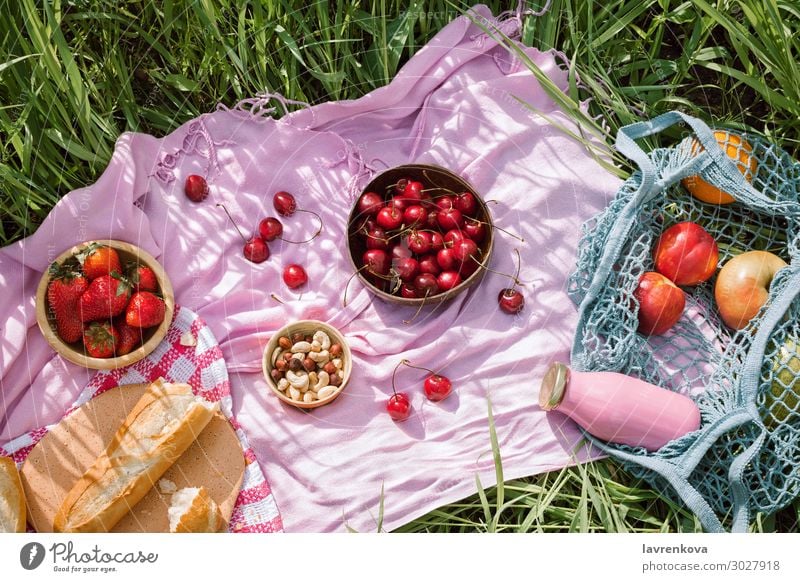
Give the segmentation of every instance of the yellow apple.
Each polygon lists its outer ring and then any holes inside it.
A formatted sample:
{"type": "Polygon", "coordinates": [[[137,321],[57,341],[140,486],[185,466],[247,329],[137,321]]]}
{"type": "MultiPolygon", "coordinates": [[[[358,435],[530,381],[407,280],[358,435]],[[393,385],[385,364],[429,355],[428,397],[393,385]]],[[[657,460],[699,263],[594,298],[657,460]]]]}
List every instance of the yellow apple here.
{"type": "Polygon", "coordinates": [[[773,381],[765,401],[765,406],[770,412],[770,424],[777,422],[783,422],[793,410],[797,410],[800,399],[800,355],[796,341],[791,338],[786,340],[784,344],[776,354],[773,364],[773,381]]]}

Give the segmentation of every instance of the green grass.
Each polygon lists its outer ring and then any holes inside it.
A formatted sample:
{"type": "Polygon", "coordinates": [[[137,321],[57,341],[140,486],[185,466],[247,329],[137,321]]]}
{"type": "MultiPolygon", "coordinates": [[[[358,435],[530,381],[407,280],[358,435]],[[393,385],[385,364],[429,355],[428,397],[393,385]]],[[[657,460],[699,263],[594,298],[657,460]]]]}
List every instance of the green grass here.
{"type": "MultiPolygon", "coordinates": [[[[163,135],[220,102],[230,104],[266,89],[309,103],[358,97],[388,82],[404,62],[468,4],[439,0],[315,3],[196,0],[192,2],[89,0],[43,2],[10,0],[0,3],[0,137],[0,244],[8,244],[33,232],[62,194],[94,181],[109,161],[117,135],[126,130],[163,135]]],[[[619,126],[677,108],[712,122],[765,135],[796,156],[800,147],[800,70],[800,8],[795,0],[778,1],[554,0],[546,17],[525,19],[523,42],[542,48],[558,47],[570,58],[570,90],[559,102],[584,128],[611,143],[619,126]],[[583,115],[577,103],[589,98],[589,116],[583,115]]],[[[636,483],[613,462],[605,461],[504,484],[438,510],[400,529],[404,531],[693,531],[700,527],[692,515],[636,483]]],[[[758,531],[796,530],[800,504],[771,517],[757,520],[758,531]]],[[[488,1],[495,14],[511,2],[488,1]]],[[[616,160],[621,176],[630,171],[624,160],[616,160]]]]}

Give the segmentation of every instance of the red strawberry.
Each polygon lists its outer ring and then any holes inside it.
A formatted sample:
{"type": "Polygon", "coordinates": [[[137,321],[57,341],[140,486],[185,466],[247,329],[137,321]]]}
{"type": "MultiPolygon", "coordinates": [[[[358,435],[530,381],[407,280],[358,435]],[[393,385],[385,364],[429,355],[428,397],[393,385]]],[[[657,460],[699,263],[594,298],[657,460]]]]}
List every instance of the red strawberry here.
{"type": "Polygon", "coordinates": [[[119,356],[127,354],[141,344],[143,340],[142,335],[142,330],[128,325],[126,322],[121,320],[114,325],[118,333],[117,341],[115,347],[115,354],[119,356]]]}
{"type": "Polygon", "coordinates": [[[121,313],[126,309],[130,295],[130,283],[120,276],[103,275],[93,280],[86,291],[81,296],[79,302],[79,308],[82,322],[85,322],[108,319],[121,313]]]}
{"type": "Polygon", "coordinates": [[[74,343],[81,339],[83,332],[83,328],[78,305],[80,298],[89,286],[89,282],[77,270],[70,270],[69,267],[53,263],[50,268],[51,281],[47,290],[47,300],[50,308],[55,317],[57,333],[62,340],[68,343],[74,343]]]}
{"type": "Polygon", "coordinates": [[[154,271],[149,267],[141,265],[137,265],[130,273],[130,279],[135,291],[150,291],[154,292],[158,290],[158,282],[154,271]]]}
{"type": "Polygon", "coordinates": [[[94,322],[86,325],[83,333],[85,350],[89,356],[97,358],[107,358],[114,355],[116,340],[117,342],[118,332],[110,322],[106,321],[104,322],[94,322]]]}
{"type": "Polygon", "coordinates": [[[83,268],[83,272],[90,280],[105,275],[122,272],[120,259],[117,253],[113,248],[106,246],[102,246],[96,243],[92,243],[76,256],[83,268]]]}
{"type": "Polygon", "coordinates": [[[165,314],[165,304],[163,300],[150,292],[143,291],[135,293],[131,299],[126,311],[126,323],[131,326],[142,328],[152,327],[158,325],[164,320],[165,314]]]}

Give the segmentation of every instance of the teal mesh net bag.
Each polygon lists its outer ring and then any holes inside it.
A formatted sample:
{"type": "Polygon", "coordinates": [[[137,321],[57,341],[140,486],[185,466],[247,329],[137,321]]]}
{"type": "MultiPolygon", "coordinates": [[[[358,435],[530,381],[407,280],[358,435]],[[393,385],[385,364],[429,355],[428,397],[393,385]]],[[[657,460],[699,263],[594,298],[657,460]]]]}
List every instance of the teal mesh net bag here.
{"type": "Polygon", "coordinates": [[[576,271],[569,280],[569,293],[579,310],[579,321],[571,355],[571,366],[578,371],[617,371],[693,397],[701,412],[701,429],[672,441],[656,452],[590,439],[605,452],[622,461],[628,470],[666,496],[681,501],[696,514],[706,531],[746,531],[755,512],[770,514],[789,504],[800,491],[800,334],[800,164],[776,146],[752,136],[717,135],[701,121],[676,111],[620,129],[616,148],[639,168],[621,187],[608,207],[583,227],[576,271]],[[640,274],[653,270],[653,247],[665,228],[682,221],[696,221],[718,241],[721,264],[744,251],[765,250],[778,255],[788,264],[773,278],[766,303],[744,329],[734,331],[722,323],[714,301],[714,279],[694,287],[686,287],[686,309],[679,323],[664,335],[647,337],[637,332],[639,306],[634,296],[640,274]],[[701,202],[684,190],[681,180],[697,176],[736,199],[724,205],[701,202]],[[687,135],[677,146],[645,152],[635,141],[656,134],[677,123],[687,128],[687,135]]]}

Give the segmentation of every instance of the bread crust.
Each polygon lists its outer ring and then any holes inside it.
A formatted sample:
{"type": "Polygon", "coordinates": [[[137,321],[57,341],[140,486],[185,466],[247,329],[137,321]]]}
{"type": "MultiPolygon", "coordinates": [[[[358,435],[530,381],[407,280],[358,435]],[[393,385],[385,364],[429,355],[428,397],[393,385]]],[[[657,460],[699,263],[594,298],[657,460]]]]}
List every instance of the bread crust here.
{"type": "Polygon", "coordinates": [[[206,426],[220,406],[194,396],[189,384],[171,384],[158,379],[150,385],[119,428],[105,450],[69,491],[54,518],[53,529],[57,532],[108,532],[139,501],[143,498],[172,464],[184,453],[206,426]]]}
{"type": "Polygon", "coordinates": [[[207,491],[204,487],[200,487],[189,508],[181,516],[172,533],[216,533],[222,530],[226,525],[225,521],[217,504],[209,495],[207,491]]]}
{"type": "Polygon", "coordinates": [[[0,533],[22,533],[26,531],[26,503],[18,470],[13,460],[8,457],[0,457],[0,498],[4,499],[7,504],[0,504],[0,533]]]}

